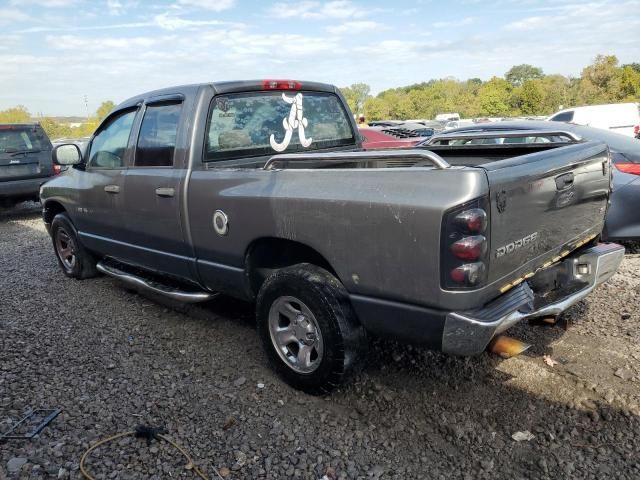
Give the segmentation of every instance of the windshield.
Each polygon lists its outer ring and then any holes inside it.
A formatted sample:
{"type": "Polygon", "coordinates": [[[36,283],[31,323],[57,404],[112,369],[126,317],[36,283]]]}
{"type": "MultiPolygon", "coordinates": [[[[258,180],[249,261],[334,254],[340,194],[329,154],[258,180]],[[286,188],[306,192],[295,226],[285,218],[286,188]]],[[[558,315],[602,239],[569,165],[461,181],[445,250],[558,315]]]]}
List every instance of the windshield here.
{"type": "Polygon", "coordinates": [[[48,147],[48,142],[40,131],[34,127],[5,125],[0,125],[0,153],[31,152],[36,152],[48,147]]]}
{"type": "Polygon", "coordinates": [[[209,123],[205,156],[206,161],[253,156],[316,150],[331,147],[356,144],[348,115],[337,96],[329,93],[311,92],[257,92],[259,93],[224,95],[215,97],[210,108],[209,123]]]}

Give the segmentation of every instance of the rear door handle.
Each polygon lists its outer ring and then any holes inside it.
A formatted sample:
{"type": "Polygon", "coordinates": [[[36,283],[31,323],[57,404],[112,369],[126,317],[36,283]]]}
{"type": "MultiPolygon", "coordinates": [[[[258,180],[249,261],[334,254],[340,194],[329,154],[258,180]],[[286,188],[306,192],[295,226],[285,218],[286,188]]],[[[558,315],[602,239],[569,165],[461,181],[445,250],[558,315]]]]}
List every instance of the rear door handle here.
{"type": "Polygon", "coordinates": [[[104,191],[108,193],[111,193],[116,194],[120,192],[120,187],[117,185],[107,185],[104,187],[104,191]]]}
{"type": "Polygon", "coordinates": [[[164,197],[173,197],[175,194],[175,189],[170,187],[166,188],[162,187],[158,187],[160,188],[156,188],[155,192],[157,196],[164,197]]]}
{"type": "Polygon", "coordinates": [[[560,190],[570,187],[574,182],[574,173],[570,172],[559,176],[555,178],[557,189],[560,190]]]}

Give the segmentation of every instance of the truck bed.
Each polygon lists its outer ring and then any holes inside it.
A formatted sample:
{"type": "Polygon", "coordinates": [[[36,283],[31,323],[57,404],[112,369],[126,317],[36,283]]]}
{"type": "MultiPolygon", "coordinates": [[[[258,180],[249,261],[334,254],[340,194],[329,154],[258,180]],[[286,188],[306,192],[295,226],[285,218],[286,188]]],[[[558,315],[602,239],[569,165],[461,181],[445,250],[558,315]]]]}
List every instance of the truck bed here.
{"type": "MultiPolygon", "coordinates": [[[[300,195],[303,188],[308,200],[321,193],[315,189],[323,189],[323,199],[336,195],[334,185],[352,184],[350,200],[344,199],[344,192],[337,196],[339,201],[359,203],[353,194],[367,187],[368,203],[388,203],[389,209],[396,212],[397,224],[393,229],[411,228],[416,242],[412,252],[393,252],[399,264],[406,264],[411,257],[436,261],[436,257],[422,250],[420,245],[427,245],[441,252],[448,247],[440,229],[424,232],[415,218],[410,225],[402,224],[403,218],[411,211],[432,227],[442,225],[442,216],[436,221],[433,215],[453,208],[449,194],[485,190],[489,204],[489,215],[487,285],[474,291],[453,291],[431,283],[403,289],[400,299],[426,305],[435,304],[463,308],[489,301],[540,269],[560,260],[580,246],[595,239],[602,229],[610,185],[610,167],[607,146],[598,142],[571,142],[563,144],[432,146],[410,150],[384,151],[279,155],[268,161],[265,168],[295,176],[299,184],[294,195],[300,195]],[[292,172],[323,169],[326,173],[312,180],[315,175],[298,176],[292,172]],[[369,182],[369,176],[355,173],[364,170],[389,173],[377,176],[369,182]],[[342,172],[340,180],[329,172],[337,169],[342,172]],[[375,184],[384,190],[384,196],[376,195],[375,184]],[[433,155],[438,161],[423,157],[433,155]],[[426,294],[419,296],[420,288],[426,294]]],[[[377,233],[377,243],[368,245],[376,252],[375,258],[388,257],[395,248],[412,249],[409,244],[387,244],[385,233],[377,233]]],[[[360,222],[379,230],[381,221],[363,213],[360,222]]],[[[394,275],[386,274],[374,280],[393,290],[394,275]]],[[[314,202],[314,210],[324,218],[322,203],[314,202]]],[[[444,264],[436,275],[442,279],[448,272],[444,264]]],[[[393,270],[392,264],[375,269],[379,272],[393,270]]],[[[362,291],[365,281],[353,288],[362,291]]]]}

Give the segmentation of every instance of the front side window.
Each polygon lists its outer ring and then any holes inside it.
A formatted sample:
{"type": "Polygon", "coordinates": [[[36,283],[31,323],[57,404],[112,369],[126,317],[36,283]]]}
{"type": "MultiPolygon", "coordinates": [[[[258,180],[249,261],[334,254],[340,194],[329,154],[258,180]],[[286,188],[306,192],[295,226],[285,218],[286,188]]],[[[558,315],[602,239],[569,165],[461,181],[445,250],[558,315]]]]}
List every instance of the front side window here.
{"type": "Polygon", "coordinates": [[[147,106],[142,123],[137,145],[135,161],[135,166],[140,167],[169,167],[173,165],[173,160],[178,126],[182,104],[165,104],[163,105],[153,105],[147,106]]]}
{"type": "Polygon", "coordinates": [[[112,118],[94,137],[91,146],[89,158],[89,165],[92,167],[114,169],[124,168],[124,156],[127,146],[136,111],[126,112],[112,118]]]}
{"type": "Polygon", "coordinates": [[[205,155],[206,161],[305,151],[355,144],[355,140],[348,115],[337,96],[331,93],[313,92],[276,92],[266,91],[247,94],[234,94],[217,96],[213,99],[210,110],[205,155]]]}

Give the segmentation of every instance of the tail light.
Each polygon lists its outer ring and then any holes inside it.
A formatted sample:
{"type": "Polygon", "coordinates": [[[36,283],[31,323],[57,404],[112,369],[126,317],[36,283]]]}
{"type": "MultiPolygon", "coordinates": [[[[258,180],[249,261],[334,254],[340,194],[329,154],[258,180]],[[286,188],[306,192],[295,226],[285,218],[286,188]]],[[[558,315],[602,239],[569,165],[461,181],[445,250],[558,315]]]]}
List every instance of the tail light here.
{"type": "Polygon", "coordinates": [[[617,169],[622,172],[635,175],[640,175],[640,164],[632,163],[615,163],[614,165],[616,169],[617,169]]]}
{"type": "Polygon", "coordinates": [[[471,208],[463,211],[456,215],[455,219],[459,226],[460,226],[470,233],[481,233],[485,231],[487,224],[487,214],[482,208],[471,208]]]}
{"type": "Polygon", "coordinates": [[[485,255],[487,247],[485,237],[481,235],[477,235],[475,236],[466,236],[455,242],[451,245],[451,250],[456,257],[461,260],[470,261],[478,260],[485,255]]]}
{"type": "Polygon", "coordinates": [[[635,125],[634,128],[634,135],[638,135],[640,132],[640,125],[635,125]]]}
{"type": "Polygon", "coordinates": [[[263,90],[301,90],[301,83],[297,81],[289,80],[263,80],[262,84],[263,86],[263,90]]]}
{"type": "Polygon", "coordinates": [[[441,282],[444,289],[468,289],[479,288],[487,280],[487,266],[489,246],[488,214],[489,208],[489,199],[485,197],[468,203],[447,212],[444,217],[442,228],[442,239],[441,282]]]}
{"type": "Polygon", "coordinates": [[[480,262],[475,262],[477,263],[465,264],[453,269],[450,274],[452,280],[460,284],[476,285],[480,280],[484,279],[486,272],[486,267],[484,263],[480,262]]]}

